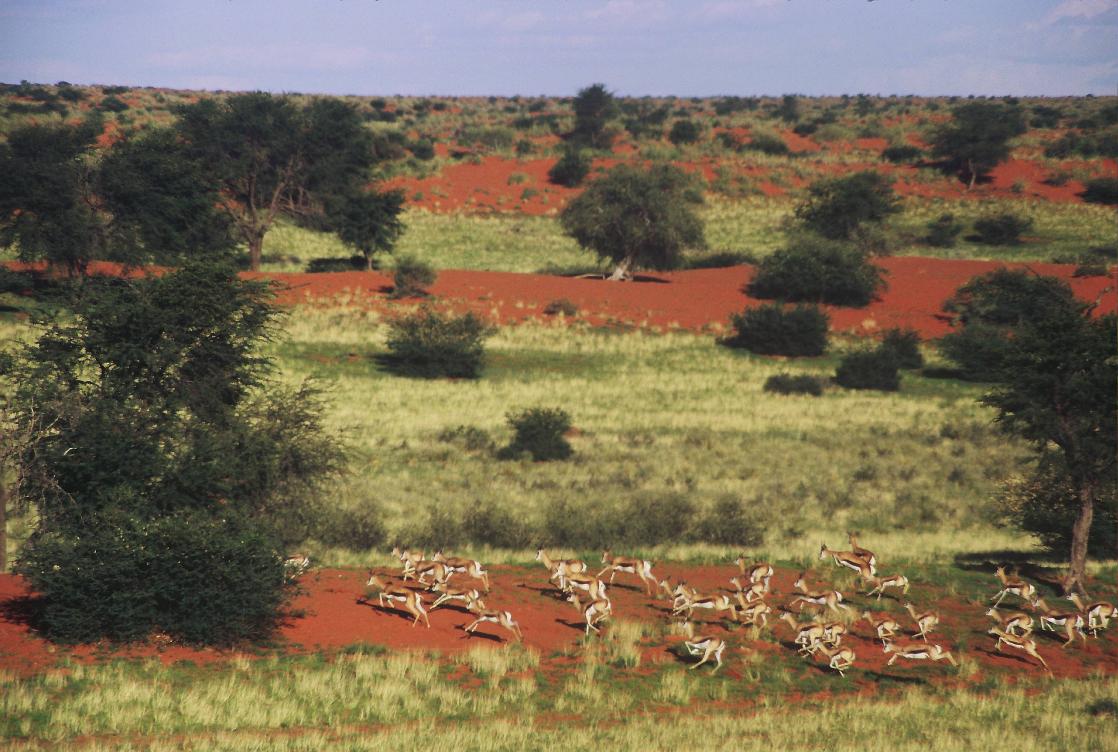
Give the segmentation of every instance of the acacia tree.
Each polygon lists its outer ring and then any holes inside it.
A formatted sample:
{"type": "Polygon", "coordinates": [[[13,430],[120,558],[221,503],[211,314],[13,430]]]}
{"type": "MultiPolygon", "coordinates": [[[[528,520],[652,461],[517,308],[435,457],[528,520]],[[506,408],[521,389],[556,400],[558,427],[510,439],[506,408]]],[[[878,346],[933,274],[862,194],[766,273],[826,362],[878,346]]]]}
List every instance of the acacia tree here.
{"type": "Polygon", "coordinates": [[[338,100],[320,99],[301,109],[288,99],[261,92],[233,96],[221,101],[206,99],[180,109],[177,130],[194,156],[219,185],[223,208],[249,252],[250,268],[259,269],[264,237],[280,215],[322,216],[331,202],[344,195],[356,195],[369,178],[376,159],[372,135],[364,126],[356,109],[338,100]]]}
{"type": "Polygon", "coordinates": [[[888,178],[874,171],[864,171],[845,177],[817,181],[809,187],[809,195],[795,210],[796,215],[806,227],[823,236],[835,240],[850,240],[864,223],[879,224],[892,214],[901,211],[900,203],[888,178]]]}
{"type": "Polygon", "coordinates": [[[1061,305],[1053,301],[1037,310],[1015,330],[1003,357],[998,386],[982,400],[997,409],[1002,426],[1034,443],[1039,455],[1042,471],[1064,477],[1075,493],[1076,511],[1071,533],[1070,564],[1063,583],[1065,592],[1084,591],[1088,544],[1096,503],[1103,485],[1114,477],[1118,455],[1118,403],[1114,390],[1118,379],[1118,363],[1113,350],[1118,333],[1118,319],[1113,314],[1100,318],[1091,318],[1091,307],[1073,300],[1061,305]]]}
{"type": "Polygon", "coordinates": [[[694,178],[671,165],[660,165],[645,169],[624,165],[619,165],[589,185],[583,193],[568,204],[560,216],[561,226],[583,247],[593,250],[603,259],[610,259],[616,265],[610,280],[630,279],[635,268],[671,269],[679,265],[683,248],[705,245],[702,223],[692,207],[702,203],[701,193],[697,190],[694,178]]]}
{"type": "Polygon", "coordinates": [[[342,241],[360,251],[366,261],[366,270],[371,270],[375,252],[383,250],[390,250],[406,227],[399,218],[405,199],[403,192],[398,189],[380,192],[370,190],[346,194],[332,201],[328,207],[329,221],[342,241]]]}
{"type": "Polygon", "coordinates": [[[946,168],[961,174],[968,183],[968,190],[972,188],[978,178],[985,175],[1010,155],[1010,139],[1023,134],[1027,129],[1024,116],[1017,106],[997,103],[971,102],[954,108],[953,119],[939,128],[932,140],[932,153],[944,161],[946,168]]]}
{"type": "Polygon", "coordinates": [[[606,88],[604,84],[597,83],[580,90],[575,98],[573,105],[576,121],[570,139],[579,144],[592,148],[608,149],[612,142],[612,135],[607,129],[608,122],[619,115],[619,109],[613,96],[606,88]]]}

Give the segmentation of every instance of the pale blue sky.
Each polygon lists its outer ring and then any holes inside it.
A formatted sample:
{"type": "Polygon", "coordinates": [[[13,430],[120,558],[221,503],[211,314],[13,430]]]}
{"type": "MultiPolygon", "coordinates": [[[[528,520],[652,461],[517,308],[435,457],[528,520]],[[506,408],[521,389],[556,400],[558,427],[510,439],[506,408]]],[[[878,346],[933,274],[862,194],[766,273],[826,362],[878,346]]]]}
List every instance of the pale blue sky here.
{"type": "Polygon", "coordinates": [[[622,95],[821,94],[849,93],[1039,95],[1115,94],[1118,83],[1118,0],[535,0],[79,0],[0,0],[0,81],[96,83],[191,88],[375,95],[569,95],[595,81],[622,95]]]}

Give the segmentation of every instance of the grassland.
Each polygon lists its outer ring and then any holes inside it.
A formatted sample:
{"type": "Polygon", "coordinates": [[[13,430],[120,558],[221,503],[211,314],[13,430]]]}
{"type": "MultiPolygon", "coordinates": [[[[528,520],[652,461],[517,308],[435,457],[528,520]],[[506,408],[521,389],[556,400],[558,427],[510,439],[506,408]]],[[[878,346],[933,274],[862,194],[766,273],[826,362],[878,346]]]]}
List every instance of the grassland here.
{"type": "MultiPolygon", "coordinates": [[[[1025,200],[989,202],[906,199],[904,212],[893,221],[894,254],[1010,261],[1073,261],[1093,248],[1115,245],[1113,211],[1099,205],[1055,204],[1025,200]],[[1021,245],[999,246],[984,245],[968,239],[968,229],[954,248],[936,248],[920,242],[929,221],[948,211],[970,228],[975,219],[995,211],[1010,211],[1032,218],[1035,226],[1021,245]]],[[[598,258],[564,235],[555,217],[496,215],[437,214],[412,208],[403,215],[407,229],[398,243],[396,254],[415,256],[438,268],[523,272],[556,272],[599,268],[598,258]]],[[[709,252],[735,251],[760,259],[784,244],[782,230],[793,217],[794,199],[754,197],[734,201],[712,198],[702,212],[709,252]]],[[[265,237],[265,271],[303,271],[310,260],[317,258],[343,258],[351,254],[335,236],[280,224],[265,237]]],[[[382,254],[377,260],[388,269],[392,264],[391,257],[382,254]]]]}

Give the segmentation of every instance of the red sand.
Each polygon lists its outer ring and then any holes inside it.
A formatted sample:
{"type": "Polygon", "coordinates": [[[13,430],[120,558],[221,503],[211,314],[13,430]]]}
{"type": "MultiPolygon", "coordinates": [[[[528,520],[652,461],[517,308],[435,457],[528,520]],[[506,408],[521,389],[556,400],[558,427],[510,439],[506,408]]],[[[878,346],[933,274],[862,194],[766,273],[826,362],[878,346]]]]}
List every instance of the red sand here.
{"type": "MultiPolygon", "coordinates": [[[[436,305],[459,311],[470,310],[502,324],[549,319],[542,312],[549,302],[566,297],[579,308],[578,319],[593,325],[626,324],[660,330],[675,328],[698,331],[728,328],[730,314],[764,302],[747,297],[742,288],[754,274],[750,265],[729,268],[641,274],[638,281],[623,282],[515,273],[444,270],[430,290],[436,305]]],[[[912,257],[880,259],[889,287],[880,299],[863,309],[828,307],[834,332],[866,334],[892,327],[911,327],[927,338],[939,337],[951,330],[942,310],[943,302],[970,278],[999,267],[1022,268],[1066,279],[1081,299],[1099,302],[1097,314],[1118,311],[1118,298],[1113,277],[1072,278],[1074,266],[1036,263],[1017,264],[983,261],[957,261],[912,257]]],[[[355,305],[389,311],[422,303],[417,299],[396,303],[386,298],[392,280],[377,272],[352,272],[320,274],[262,274],[249,276],[271,278],[285,286],[279,297],[280,303],[332,305],[338,296],[349,295],[355,305]]]]}
{"type": "MultiPolygon", "coordinates": [[[[305,591],[292,605],[300,616],[290,618],[278,635],[281,650],[288,653],[329,652],[359,643],[378,644],[394,649],[434,649],[453,652],[479,644],[502,644],[511,638],[503,629],[486,623],[471,637],[461,629],[473,619],[459,608],[442,608],[431,612],[431,628],[411,625],[411,616],[364,599],[364,572],[326,569],[305,574],[299,583],[305,591]]],[[[104,645],[57,649],[33,633],[19,617],[19,601],[29,596],[21,577],[0,574],[0,669],[26,676],[50,669],[66,657],[85,663],[111,659],[157,657],[166,664],[187,659],[199,664],[227,660],[242,654],[235,651],[197,650],[160,643],[117,649],[104,645]]],[[[525,643],[548,655],[574,644],[585,632],[578,613],[549,587],[543,568],[491,567],[493,592],[486,600],[489,607],[510,610],[522,627],[525,643]]],[[[910,595],[914,602],[938,609],[945,619],[932,640],[951,649],[964,634],[972,647],[966,654],[984,669],[996,666],[1040,677],[1041,671],[1031,659],[993,651],[993,640],[983,634],[988,625],[984,606],[940,597],[927,586],[917,582],[910,595]]],[[[1096,671],[1118,675],[1118,637],[1113,629],[1083,646],[1062,650],[1053,636],[1033,635],[1056,676],[1082,677],[1096,671]]],[[[648,597],[632,575],[619,575],[610,593],[617,617],[665,622],[671,615],[666,602],[648,597]]],[[[683,579],[707,593],[726,588],[736,569],[728,565],[704,566],[665,565],[657,567],[657,575],[683,579]]],[[[886,658],[865,622],[858,621],[846,641],[859,654],[854,676],[885,670],[886,658]]],[[[733,642],[728,660],[743,652],[778,651],[782,648],[771,643],[749,641],[745,632],[728,632],[733,642]]],[[[794,571],[780,569],[774,578],[771,604],[783,604],[793,596],[794,571]]],[[[726,632],[725,627],[711,616],[696,615],[705,632],[726,632]]],[[[665,647],[653,647],[648,650],[650,664],[674,660],[665,647]]],[[[809,574],[809,587],[825,584],[834,574],[829,568],[809,574]]],[[[771,628],[783,644],[790,641],[789,627],[777,621],[771,628]]],[[[991,594],[996,590],[991,576],[991,594]]]]}

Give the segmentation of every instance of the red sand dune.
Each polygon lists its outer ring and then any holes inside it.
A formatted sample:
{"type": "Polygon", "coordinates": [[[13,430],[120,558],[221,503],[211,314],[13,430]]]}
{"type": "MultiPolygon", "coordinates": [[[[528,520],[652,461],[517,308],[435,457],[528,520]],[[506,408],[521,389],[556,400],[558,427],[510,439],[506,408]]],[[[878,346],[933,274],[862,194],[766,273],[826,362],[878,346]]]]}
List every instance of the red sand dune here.
{"type": "MultiPolygon", "coordinates": [[[[449,270],[442,271],[430,291],[437,305],[460,311],[470,310],[502,324],[549,318],[542,313],[549,302],[565,297],[579,307],[579,319],[595,325],[620,323],[662,330],[673,328],[698,331],[728,328],[730,314],[764,303],[742,292],[754,272],[750,265],[729,268],[641,274],[638,281],[622,282],[545,275],[449,270]]],[[[1066,279],[1081,299],[1098,302],[1097,314],[1118,311],[1118,297],[1113,276],[1073,278],[1074,266],[1041,263],[1017,264],[983,261],[956,261],[914,257],[882,258],[878,263],[886,270],[889,287],[879,300],[864,308],[828,307],[835,333],[869,334],[891,327],[911,327],[928,339],[950,332],[950,323],[941,311],[943,302],[970,278],[1002,266],[1021,268],[1066,279]]],[[[352,296],[351,304],[389,311],[422,303],[419,298],[399,303],[387,300],[392,279],[378,272],[352,272],[321,274],[261,274],[249,276],[272,278],[284,286],[279,298],[280,303],[330,305],[341,295],[352,296]]]]}

